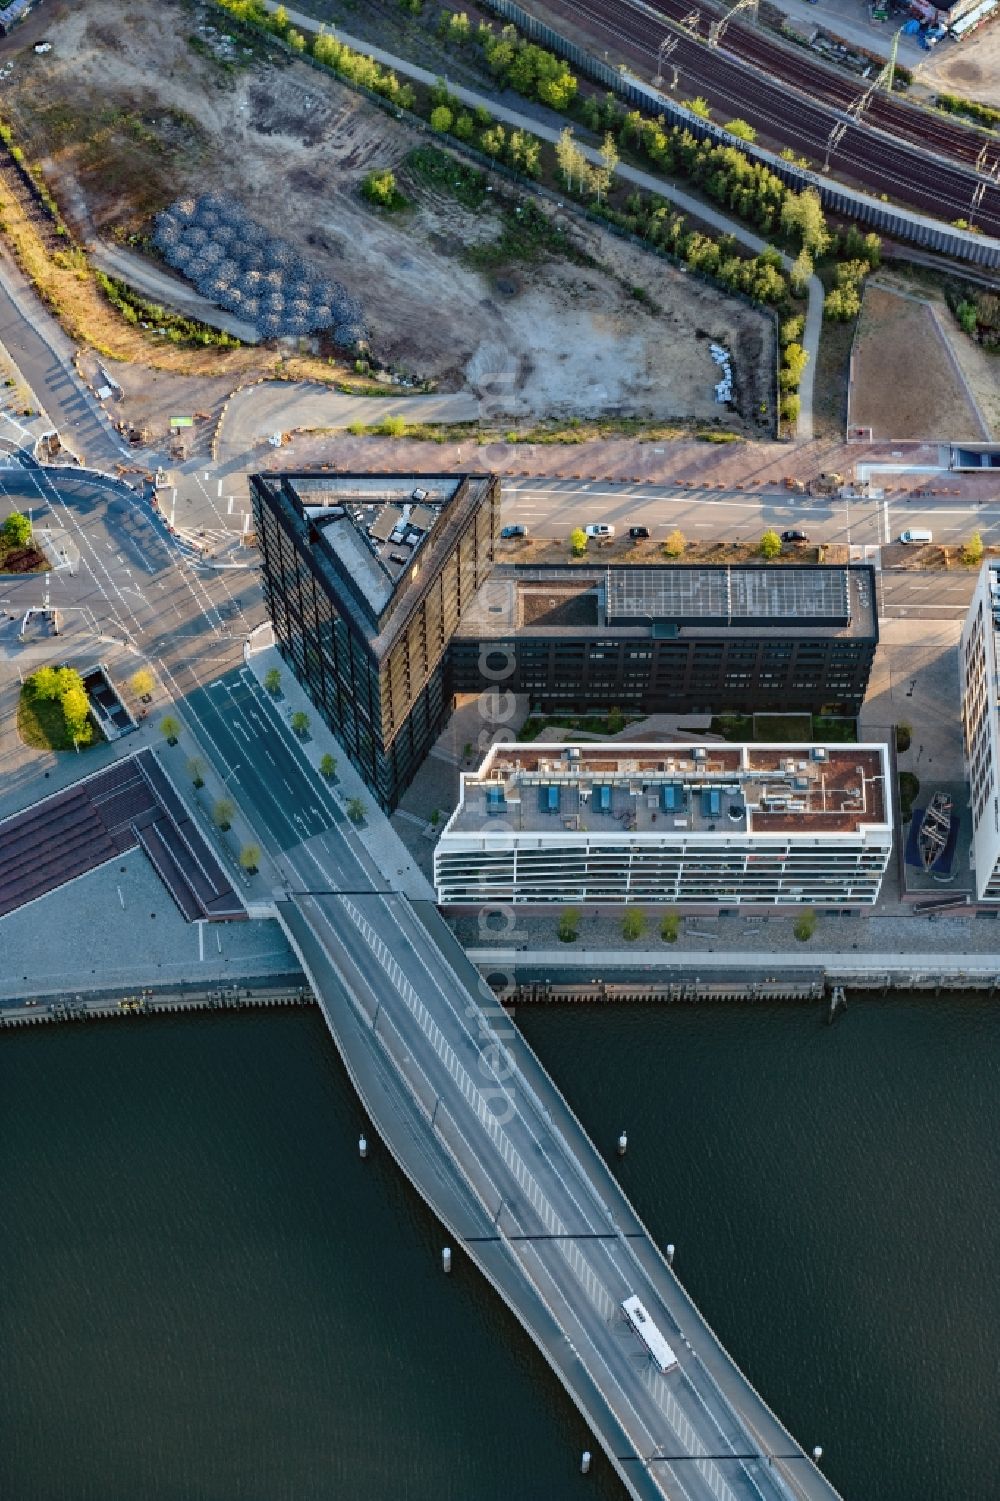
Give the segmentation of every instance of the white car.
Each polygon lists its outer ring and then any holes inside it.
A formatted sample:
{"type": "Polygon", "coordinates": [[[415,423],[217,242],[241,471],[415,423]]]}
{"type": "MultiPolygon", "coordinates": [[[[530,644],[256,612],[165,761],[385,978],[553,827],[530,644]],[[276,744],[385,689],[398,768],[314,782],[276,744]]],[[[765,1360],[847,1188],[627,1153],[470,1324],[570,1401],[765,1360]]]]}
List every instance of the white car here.
{"type": "Polygon", "coordinates": [[[605,539],[613,538],[615,535],[615,529],[614,525],[603,523],[594,523],[585,526],[585,533],[588,538],[605,539]]]}

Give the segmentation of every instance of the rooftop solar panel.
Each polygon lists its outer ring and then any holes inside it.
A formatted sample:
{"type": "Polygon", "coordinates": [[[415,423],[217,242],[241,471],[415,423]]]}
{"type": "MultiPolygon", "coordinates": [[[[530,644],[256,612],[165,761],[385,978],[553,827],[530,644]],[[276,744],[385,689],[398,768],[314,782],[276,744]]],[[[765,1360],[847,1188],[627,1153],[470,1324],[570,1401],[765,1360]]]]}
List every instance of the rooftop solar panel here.
{"type": "Polygon", "coordinates": [[[606,616],[608,623],[642,620],[673,620],[695,624],[704,622],[799,621],[845,624],[851,620],[847,569],[774,567],[746,568],[629,568],[606,570],[606,616]]]}

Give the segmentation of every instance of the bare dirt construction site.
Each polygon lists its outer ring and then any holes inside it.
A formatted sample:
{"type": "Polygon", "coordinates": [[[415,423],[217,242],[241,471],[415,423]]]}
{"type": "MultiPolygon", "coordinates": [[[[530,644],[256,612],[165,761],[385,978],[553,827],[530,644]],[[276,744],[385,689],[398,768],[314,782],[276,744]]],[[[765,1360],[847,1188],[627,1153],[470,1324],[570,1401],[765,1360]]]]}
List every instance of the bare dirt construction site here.
{"type": "Polygon", "coordinates": [[[1000,420],[1000,400],[993,361],[956,328],[943,298],[935,299],[885,286],[880,283],[867,285],[855,345],[849,403],[849,425],[871,428],[873,439],[934,438],[949,441],[990,439],[990,424],[1000,420]]]}
{"type": "Polygon", "coordinates": [[[762,403],[773,404],[773,337],[770,319],[604,231],[545,203],[543,211],[566,227],[565,243],[546,231],[527,248],[509,234],[517,191],[508,185],[470,206],[443,185],[410,171],[411,152],[433,138],[391,117],[314,68],[287,59],[268,44],[236,38],[235,63],[221,64],[205,45],[205,28],[220,19],[190,1],[95,0],[83,9],[55,5],[47,14],[48,54],[16,53],[3,104],[29,160],[39,161],[68,221],[83,241],[140,238],[130,248],[141,253],[154,214],[182,194],[213,191],[239,198],[266,227],[290,240],[319,272],[340,279],[363,304],[375,363],[451,391],[470,387],[484,398],[483,416],[501,422],[548,416],[684,418],[757,434],[762,403]],[[410,208],[391,214],[366,204],[358,189],[369,169],[394,168],[410,208]],[[715,403],[711,340],[731,350],[738,411],[715,403]]]}
{"type": "Polygon", "coordinates": [[[933,50],[928,61],[921,64],[917,76],[919,84],[930,89],[954,93],[994,107],[1000,107],[1000,26],[994,21],[959,44],[949,43],[933,50]]]}

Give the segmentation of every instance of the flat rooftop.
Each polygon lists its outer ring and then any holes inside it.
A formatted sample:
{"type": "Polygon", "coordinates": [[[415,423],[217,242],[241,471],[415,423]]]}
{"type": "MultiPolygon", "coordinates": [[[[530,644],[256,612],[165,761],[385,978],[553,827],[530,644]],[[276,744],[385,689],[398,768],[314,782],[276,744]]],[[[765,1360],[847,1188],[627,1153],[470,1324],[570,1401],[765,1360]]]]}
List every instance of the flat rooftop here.
{"type": "Polygon", "coordinates": [[[806,635],[878,639],[873,572],[870,565],[839,567],[785,565],[722,567],[691,565],[623,565],[614,567],[555,565],[498,565],[476,595],[457,633],[460,638],[499,639],[521,632],[536,637],[580,637],[609,635],[637,638],[717,635],[721,629],[736,636],[800,637],[806,635]]]}
{"type": "Polygon", "coordinates": [[[470,513],[484,497],[493,479],[481,474],[412,475],[307,473],[253,475],[253,483],[271,497],[271,504],[302,523],[304,538],[341,601],[345,592],[358,608],[353,613],[356,624],[367,632],[377,652],[385,648],[438,559],[448,553],[470,513]]]}
{"type": "Polygon", "coordinates": [[[887,789],[888,757],[883,745],[683,743],[652,744],[496,745],[476,772],[463,774],[460,805],[446,827],[445,834],[489,835],[528,832],[563,836],[567,831],[589,835],[653,834],[663,838],[694,832],[718,836],[856,834],[866,827],[890,828],[891,804],[887,789]]]}
{"type": "Polygon", "coordinates": [[[383,476],[371,480],[355,477],[341,481],[324,476],[296,477],[294,487],[307,518],[315,523],[332,555],[354,580],[376,617],[386,609],[397,587],[429,539],[447,504],[454,498],[462,479],[452,476],[435,479],[402,478],[397,484],[383,476]]]}

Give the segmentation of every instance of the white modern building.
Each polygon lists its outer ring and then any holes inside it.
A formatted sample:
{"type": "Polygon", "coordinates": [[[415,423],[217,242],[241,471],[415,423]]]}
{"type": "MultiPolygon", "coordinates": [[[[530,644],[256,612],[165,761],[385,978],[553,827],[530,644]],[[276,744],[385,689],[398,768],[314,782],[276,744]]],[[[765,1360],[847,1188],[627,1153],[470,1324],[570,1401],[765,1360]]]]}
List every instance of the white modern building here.
{"type": "Polygon", "coordinates": [[[463,774],[459,805],[446,825],[435,850],[434,878],[441,905],[615,903],[686,904],[708,909],[788,906],[869,907],[876,901],[893,842],[889,760],[885,745],[756,744],[496,744],[476,772],[463,774]]]}
{"type": "Polygon", "coordinates": [[[974,870],[976,895],[979,901],[1000,901],[1000,790],[997,785],[1000,765],[1000,694],[997,641],[1000,624],[1000,563],[987,562],[983,566],[960,638],[960,662],[963,740],[967,779],[969,783],[973,834],[970,860],[974,870]]]}

